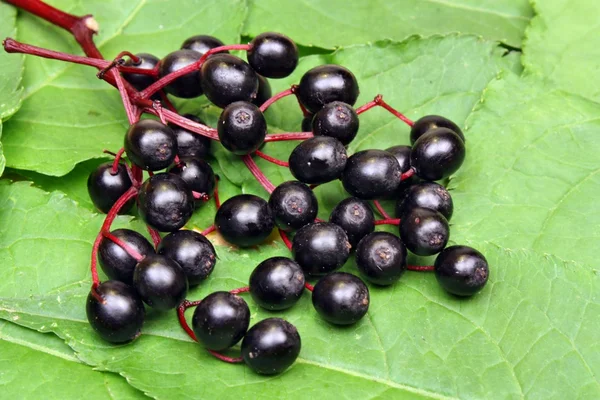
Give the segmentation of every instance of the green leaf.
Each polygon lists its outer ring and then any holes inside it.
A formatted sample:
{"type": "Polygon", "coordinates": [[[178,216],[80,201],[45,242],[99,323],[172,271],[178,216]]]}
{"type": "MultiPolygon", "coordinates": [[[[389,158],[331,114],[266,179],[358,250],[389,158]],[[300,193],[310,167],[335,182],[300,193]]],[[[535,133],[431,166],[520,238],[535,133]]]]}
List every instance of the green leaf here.
{"type": "Polygon", "coordinates": [[[597,251],[592,244],[600,234],[600,213],[595,201],[600,194],[600,179],[597,158],[600,148],[598,133],[600,129],[600,105],[551,87],[532,77],[521,79],[507,76],[489,85],[482,100],[467,122],[467,156],[464,164],[450,184],[456,208],[456,216],[453,220],[452,237],[456,240],[474,238],[490,240],[510,248],[526,248],[556,255],[564,259],[579,261],[591,267],[597,267],[597,251]]]}
{"type": "MultiPolygon", "coordinates": [[[[20,106],[22,90],[21,83],[21,78],[23,71],[23,56],[14,54],[9,54],[0,50],[0,122],[6,119],[16,112],[20,106]]],[[[16,10],[14,7],[4,3],[0,3],[0,40],[9,37],[14,37],[16,33],[16,10]]],[[[0,175],[1,175],[3,168],[0,168],[0,175]]]]}
{"type": "MultiPolygon", "coordinates": [[[[6,123],[3,141],[8,167],[31,170],[48,175],[61,176],[72,170],[77,163],[90,159],[104,157],[103,150],[107,148],[114,151],[122,147],[124,134],[128,126],[118,92],[107,84],[95,78],[96,71],[88,67],[74,66],[56,61],[27,57],[24,84],[27,88],[20,112],[6,123]]],[[[178,1],[148,2],[144,0],[128,2],[98,0],[77,4],[71,1],[57,1],[55,5],[77,15],[94,14],[101,28],[97,41],[100,49],[109,60],[125,49],[135,52],[151,52],[160,57],[178,48],[185,39],[199,32],[216,35],[227,43],[238,43],[240,30],[245,13],[245,4],[242,0],[182,2],[178,1]]],[[[81,53],[69,34],[26,14],[19,21],[19,40],[48,48],[75,53],[81,53]]]]}
{"type": "Polygon", "coordinates": [[[255,36],[265,31],[276,31],[284,33],[303,45],[331,48],[388,39],[401,41],[414,34],[426,36],[459,32],[479,35],[492,40],[502,41],[516,47],[520,46],[524,31],[532,14],[531,5],[525,0],[420,0],[388,1],[379,0],[349,2],[341,0],[320,1],[316,0],[292,1],[262,0],[250,0],[250,12],[244,30],[245,35],[255,36]]]}
{"type": "Polygon", "coordinates": [[[597,61],[600,57],[600,26],[598,22],[598,5],[595,1],[577,0],[539,0],[532,1],[536,14],[526,31],[526,38],[524,44],[523,64],[528,71],[541,74],[556,82],[559,87],[566,91],[584,96],[596,101],[600,101],[600,69],[597,61]]]}
{"type": "Polygon", "coordinates": [[[0,381],[3,387],[3,396],[9,398],[32,399],[80,399],[84,397],[90,399],[143,399],[147,397],[126,383],[124,379],[116,374],[96,371],[81,362],[76,356],[71,348],[65,344],[63,340],[52,334],[43,334],[0,320],[0,367],[3,372],[0,375],[0,381]],[[68,385],[63,384],[68,376],[68,385]]]}

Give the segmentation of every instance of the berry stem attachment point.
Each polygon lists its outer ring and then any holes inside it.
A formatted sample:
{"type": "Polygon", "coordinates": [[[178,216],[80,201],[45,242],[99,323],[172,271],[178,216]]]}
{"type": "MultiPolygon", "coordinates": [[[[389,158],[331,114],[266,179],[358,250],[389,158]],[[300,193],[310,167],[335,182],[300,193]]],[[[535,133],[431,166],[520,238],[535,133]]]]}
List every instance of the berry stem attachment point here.
{"type": "Polygon", "coordinates": [[[272,157],[267,155],[264,153],[258,150],[256,150],[254,154],[261,158],[274,164],[280,166],[285,167],[289,167],[289,163],[272,157]]]}
{"type": "Polygon", "coordinates": [[[378,220],[374,221],[374,224],[377,225],[399,225],[400,223],[400,219],[381,219],[383,220],[378,220]]]}
{"type": "MultiPolygon", "coordinates": [[[[122,148],[116,153],[111,153],[114,155],[115,159],[114,159],[112,167],[111,172],[112,175],[116,175],[118,171],[118,166],[122,156],[124,154],[125,150],[126,149],[122,148]]],[[[105,153],[107,152],[106,150],[105,153]]]]}
{"type": "Polygon", "coordinates": [[[281,99],[290,95],[294,94],[295,90],[292,88],[285,90],[273,96],[267,100],[259,107],[260,111],[264,113],[272,104],[281,99]]]}
{"type": "Polygon", "coordinates": [[[209,201],[209,196],[205,193],[195,192],[197,191],[192,191],[192,194],[195,200],[209,201]]]}
{"type": "Polygon", "coordinates": [[[305,284],[305,289],[310,290],[308,291],[313,292],[314,288],[314,286],[310,284],[307,281],[305,284]]]}
{"type": "Polygon", "coordinates": [[[241,157],[243,161],[252,174],[268,193],[272,193],[275,187],[263,173],[255,162],[250,155],[245,155],[241,157]]]}
{"type": "Polygon", "coordinates": [[[133,248],[123,241],[106,230],[105,232],[102,232],[103,237],[107,238],[120,247],[129,255],[133,258],[138,262],[143,260],[144,256],[142,255],[133,248]]]}
{"type": "Polygon", "coordinates": [[[292,244],[289,238],[288,237],[286,232],[281,229],[278,229],[280,236],[282,240],[286,246],[291,252],[292,249],[292,244]]]}
{"type": "Polygon", "coordinates": [[[162,240],[160,235],[159,232],[152,228],[148,225],[146,225],[149,233],[150,234],[154,244],[155,249],[157,249],[161,241],[162,240]]]}
{"type": "Polygon", "coordinates": [[[408,264],[407,269],[411,271],[422,272],[427,272],[434,271],[434,266],[423,266],[409,265],[408,264]]]}
{"type": "Polygon", "coordinates": [[[379,202],[378,200],[374,200],[373,203],[375,206],[380,215],[386,219],[392,219],[392,218],[385,210],[379,202]]]}
{"type": "Polygon", "coordinates": [[[409,170],[401,174],[400,179],[400,181],[403,181],[412,177],[415,173],[414,167],[413,169],[412,166],[409,170]]]}

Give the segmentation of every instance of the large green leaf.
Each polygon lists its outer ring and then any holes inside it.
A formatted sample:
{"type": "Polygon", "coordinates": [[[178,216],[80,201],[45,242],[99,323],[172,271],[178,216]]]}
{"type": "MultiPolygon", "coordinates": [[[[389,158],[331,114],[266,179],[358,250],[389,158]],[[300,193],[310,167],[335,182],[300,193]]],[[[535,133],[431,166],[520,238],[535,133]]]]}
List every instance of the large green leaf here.
{"type": "Polygon", "coordinates": [[[527,0],[390,0],[353,1],[333,0],[326,1],[312,0],[297,1],[291,0],[251,0],[249,17],[243,32],[254,37],[264,31],[275,31],[284,32],[302,44],[327,48],[372,42],[384,39],[403,40],[414,34],[426,36],[434,34],[444,34],[457,32],[477,34],[489,39],[502,41],[519,48],[526,27],[532,14],[531,7],[527,0]]]}
{"type": "Polygon", "coordinates": [[[585,96],[596,101],[600,101],[600,69],[597,62],[600,57],[600,16],[597,2],[588,0],[539,0],[532,1],[536,14],[526,32],[524,48],[523,62],[528,71],[542,74],[557,83],[559,87],[567,91],[585,96]]]}
{"type": "MultiPolygon", "coordinates": [[[[20,106],[22,89],[21,84],[21,78],[23,71],[23,56],[10,54],[0,50],[0,122],[15,113],[20,106]]],[[[16,32],[16,9],[13,7],[4,3],[0,3],[0,41],[7,37],[15,36],[16,32]]]]}

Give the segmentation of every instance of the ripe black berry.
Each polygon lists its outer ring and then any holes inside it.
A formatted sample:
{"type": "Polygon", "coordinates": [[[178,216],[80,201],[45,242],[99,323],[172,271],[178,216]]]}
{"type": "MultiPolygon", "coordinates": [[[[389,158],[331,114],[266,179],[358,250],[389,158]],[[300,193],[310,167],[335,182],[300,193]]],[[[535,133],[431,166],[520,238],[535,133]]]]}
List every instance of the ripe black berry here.
{"type": "MultiPolygon", "coordinates": [[[[167,125],[172,129],[176,137],[178,153],[179,157],[191,157],[206,158],[210,153],[210,151],[212,140],[205,136],[194,133],[183,128],[173,124],[167,125]]],[[[190,114],[185,114],[182,116],[200,124],[206,124],[199,118],[190,114]]]]}
{"type": "MultiPolygon", "coordinates": [[[[184,75],[176,79],[164,88],[166,92],[180,98],[194,98],[199,96],[203,93],[201,85],[201,74],[196,70],[184,75]]],[[[161,78],[167,75],[196,62],[201,58],[201,54],[192,50],[178,50],[169,54],[161,60],[159,68],[159,75],[161,78]]]]}
{"type": "Polygon", "coordinates": [[[212,243],[201,234],[197,232],[189,230],[180,230],[166,235],[162,240],[158,247],[157,252],[176,261],[182,268],[188,280],[190,286],[199,284],[208,277],[213,270],[216,262],[216,253],[212,243]]]}
{"type": "Polygon", "coordinates": [[[425,208],[417,207],[406,211],[403,215],[399,226],[400,236],[403,242],[410,251],[417,255],[426,256],[438,253],[446,246],[449,238],[449,226],[445,217],[437,211],[425,208]]]}
{"type": "MultiPolygon", "coordinates": [[[[114,204],[127,190],[131,188],[132,183],[124,164],[119,162],[116,173],[112,172],[113,162],[100,164],[89,176],[87,182],[87,187],[90,198],[97,209],[104,213],[108,213],[111,208],[114,204]]],[[[120,214],[127,213],[134,203],[133,199],[123,206],[119,212],[120,214]]]]}
{"type": "Polygon", "coordinates": [[[415,143],[417,139],[429,131],[433,129],[440,128],[447,128],[455,132],[464,142],[465,138],[463,133],[461,130],[455,123],[448,119],[441,116],[435,115],[427,115],[414,122],[410,134],[410,138],[411,144],[415,143]]]}
{"type": "MultiPolygon", "coordinates": [[[[392,154],[396,159],[400,167],[400,172],[403,173],[407,172],[411,167],[410,162],[411,146],[399,145],[386,149],[386,151],[392,154]]],[[[409,178],[401,181],[396,191],[392,197],[398,199],[403,198],[407,189],[413,185],[419,182],[419,178],[415,175],[414,175],[409,178]]]]}
{"type": "Polygon", "coordinates": [[[250,293],[254,301],[260,306],[269,310],[283,310],[292,307],[300,298],[304,290],[305,277],[301,267],[296,262],[289,258],[283,257],[274,257],[266,259],[255,268],[250,277],[249,282],[250,293]]]}
{"type": "Polygon", "coordinates": [[[224,147],[235,154],[239,155],[243,155],[251,153],[258,149],[263,142],[267,132],[267,125],[263,114],[257,106],[249,102],[243,101],[237,101],[226,106],[220,116],[217,127],[219,139],[224,147]]]}
{"type": "Polygon", "coordinates": [[[124,147],[128,157],[133,163],[143,169],[151,171],[155,171],[163,169],[169,166],[174,160],[178,150],[176,138],[172,130],[166,125],[158,121],[150,119],[144,119],[130,126],[126,134],[124,142],[124,147]]]}
{"type": "Polygon", "coordinates": [[[313,306],[322,318],[331,323],[339,325],[347,325],[352,324],[358,321],[367,313],[370,301],[369,290],[363,281],[359,278],[351,274],[343,272],[335,272],[320,279],[314,287],[312,294],[312,298],[313,306]]]}
{"type": "Polygon", "coordinates": [[[141,329],[144,321],[145,311],[142,301],[133,288],[119,281],[106,281],[99,285],[96,290],[103,300],[103,302],[99,302],[91,293],[88,296],[86,304],[86,312],[88,320],[93,329],[105,340],[114,343],[122,343],[130,341],[138,337],[141,333],[141,329]]]}
{"type": "Polygon", "coordinates": [[[301,349],[301,340],[297,330],[294,325],[280,318],[269,318],[256,323],[246,334],[242,342],[241,349],[242,356],[246,364],[254,371],[260,374],[271,375],[281,373],[291,366],[297,358],[301,349]]]}
{"type": "Polygon", "coordinates": [[[304,132],[308,132],[312,131],[312,121],[314,117],[314,114],[311,113],[303,117],[301,125],[301,130],[304,132]]]}
{"type": "Polygon", "coordinates": [[[306,225],[300,229],[293,238],[292,251],[294,258],[302,268],[305,273],[311,275],[323,275],[333,271],[341,267],[347,260],[349,256],[351,247],[346,234],[341,227],[331,223],[323,222],[306,225]]]}
{"type": "MultiPolygon", "coordinates": [[[[201,55],[203,55],[210,50],[214,48],[224,46],[224,43],[218,39],[212,36],[206,35],[197,35],[189,38],[185,40],[181,46],[181,50],[182,49],[192,50],[197,52],[201,55]]],[[[226,50],[218,52],[220,53],[230,53],[226,50]]]]}
{"type": "Polygon", "coordinates": [[[251,47],[247,53],[248,61],[251,67],[259,74],[269,78],[282,78],[291,74],[297,66],[298,60],[298,50],[296,44],[289,38],[283,34],[272,32],[266,32],[255,37],[250,43],[251,47]]]}
{"type": "Polygon", "coordinates": [[[272,214],[267,202],[258,196],[247,194],[243,194],[232,197],[223,203],[215,215],[215,224],[216,228],[226,241],[237,246],[246,247],[257,245],[263,242],[270,234],[274,226],[274,222],[272,214]]]}
{"type": "MultiPolygon", "coordinates": [[[[130,285],[132,284],[134,271],[137,261],[122,248],[104,236],[101,241],[98,250],[98,260],[103,271],[110,279],[120,281],[130,285]]],[[[154,249],[151,243],[143,236],[135,231],[127,229],[118,229],[110,232],[116,237],[144,257],[148,255],[154,254],[154,249]]]]}
{"type": "Polygon", "coordinates": [[[209,163],[199,158],[182,157],[179,164],[172,167],[169,171],[171,173],[180,176],[186,183],[190,190],[200,193],[211,195],[213,192],[215,187],[216,181],[215,175],[209,163]]]}
{"type": "Polygon", "coordinates": [[[434,182],[423,182],[414,185],[407,189],[404,198],[399,199],[396,204],[396,217],[401,218],[403,213],[416,207],[428,208],[440,212],[449,221],[453,212],[453,202],[449,192],[445,187],[434,182]]]}
{"type": "Polygon", "coordinates": [[[207,98],[214,104],[219,107],[223,108],[232,103],[238,101],[244,101],[249,102],[257,97],[258,87],[258,78],[256,72],[244,61],[239,58],[229,54],[217,54],[208,58],[201,68],[202,88],[207,98]]]}
{"type": "Polygon", "coordinates": [[[342,183],[347,192],[356,197],[363,199],[375,199],[383,197],[390,196],[395,193],[399,185],[401,176],[400,167],[395,157],[391,154],[382,150],[364,150],[356,153],[349,157],[342,175],[342,183]]]}
{"type": "Polygon", "coordinates": [[[317,136],[328,136],[336,138],[346,146],[355,138],[359,128],[359,119],[354,109],[349,105],[342,102],[336,101],[327,104],[315,114],[311,125],[313,133],[317,136]]]}
{"type": "Polygon", "coordinates": [[[309,223],[314,222],[318,212],[318,201],[312,190],[306,185],[297,181],[288,181],[277,186],[270,196],[269,203],[276,225],[281,229],[287,231],[297,230],[309,223]]]}
{"type": "Polygon", "coordinates": [[[155,309],[166,311],[175,308],[185,299],[188,289],[188,283],[186,275],[180,265],[173,260],[165,256],[156,254],[146,256],[135,268],[133,280],[133,285],[144,302],[155,309]]]}
{"type": "Polygon", "coordinates": [[[433,181],[446,178],[459,169],[463,162],[465,157],[465,147],[464,143],[456,133],[446,128],[437,128],[429,131],[418,139],[413,145],[411,153],[411,164],[418,176],[423,179],[433,181]]]}
{"type": "Polygon", "coordinates": [[[350,105],[354,105],[359,94],[359,88],[355,77],[353,73],[344,67],[330,64],[318,66],[306,72],[301,79],[298,87],[297,94],[298,98],[307,110],[312,113],[316,113],[326,104],[336,101],[340,101],[350,105]]]}
{"type": "Polygon", "coordinates": [[[468,246],[460,246],[456,245],[444,249],[437,257],[434,264],[434,271],[439,284],[448,292],[458,296],[470,296],[481,290],[485,285],[489,276],[489,269],[487,261],[483,255],[478,251],[468,246]]]}
{"type": "MultiPolygon", "coordinates": [[[[137,63],[133,63],[133,59],[128,58],[124,64],[125,66],[138,68],[146,70],[153,70],[160,61],[156,56],[146,53],[139,53],[135,55],[139,58],[137,63]]],[[[154,77],[150,75],[131,73],[123,73],[123,78],[130,83],[133,87],[141,92],[157,80],[154,77]]]]}
{"type": "Polygon", "coordinates": [[[195,310],[192,322],[192,326],[195,334],[199,342],[205,346],[208,350],[220,351],[224,350],[234,345],[242,339],[246,333],[250,322],[250,311],[246,302],[240,296],[223,291],[219,291],[211,294],[204,298],[195,310]]]}
{"type": "Polygon", "coordinates": [[[389,285],[400,279],[407,267],[406,261],[407,253],[406,247],[398,237],[388,232],[373,232],[363,238],[359,243],[356,252],[356,260],[357,266],[363,277],[370,282],[379,285],[389,285]]]}
{"type": "Polygon", "coordinates": [[[257,94],[256,98],[252,100],[252,103],[258,107],[259,107],[265,102],[272,96],[272,92],[270,84],[266,78],[260,75],[256,75],[258,76],[259,85],[257,94]]]}
{"type": "Polygon", "coordinates": [[[317,184],[329,182],[340,177],[346,165],[347,155],[344,145],[338,140],[332,137],[321,136],[302,141],[292,152],[289,158],[289,167],[293,176],[300,181],[309,184],[317,184]]]}
{"type": "Polygon", "coordinates": [[[330,216],[329,221],[341,227],[347,235],[350,245],[354,248],[364,236],[374,231],[375,225],[375,218],[372,209],[366,201],[356,198],[351,197],[343,200],[335,206],[330,216]]]}
{"type": "Polygon", "coordinates": [[[176,175],[168,173],[161,173],[148,178],[141,187],[138,197],[138,209],[141,217],[147,224],[159,231],[166,232],[172,232],[177,230],[184,226],[190,218],[194,209],[194,199],[191,191],[183,179],[176,175]]]}

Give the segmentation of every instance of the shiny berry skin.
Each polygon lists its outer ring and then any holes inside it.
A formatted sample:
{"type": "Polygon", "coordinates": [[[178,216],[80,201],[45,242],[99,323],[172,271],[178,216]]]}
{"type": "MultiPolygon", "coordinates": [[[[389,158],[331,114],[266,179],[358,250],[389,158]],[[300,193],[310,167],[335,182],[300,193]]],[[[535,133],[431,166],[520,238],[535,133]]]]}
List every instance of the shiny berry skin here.
{"type": "Polygon", "coordinates": [[[314,222],[318,212],[318,201],[312,190],[306,184],[296,181],[288,181],[277,186],[271,194],[269,200],[269,206],[272,211],[276,226],[285,231],[291,231],[296,230],[310,223],[314,222]]]}
{"type": "Polygon", "coordinates": [[[399,185],[401,176],[400,167],[396,159],[392,154],[382,150],[364,150],[356,153],[349,157],[342,175],[342,183],[347,192],[356,197],[367,200],[380,198],[390,196],[395,193],[399,185]]]}
{"type": "MultiPolygon", "coordinates": [[[[197,35],[189,38],[185,40],[181,46],[181,49],[191,50],[195,51],[201,55],[203,55],[210,50],[214,48],[224,46],[224,43],[220,40],[212,36],[206,35],[197,35]]],[[[217,54],[224,53],[230,53],[226,50],[220,52],[217,54]]]]}
{"type": "MultiPolygon", "coordinates": [[[[185,157],[191,157],[206,158],[210,153],[212,140],[207,137],[198,134],[173,124],[169,123],[169,127],[173,130],[176,138],[178,151],[177,152],[180,158],[185,157]]],[[[199,118],[190,114],[184,114],[183,117],[200,124],[206,124],[199,118]]]]}
{"type": "Polygon", "coordinates": [[[312,113],[316,113],[326,104],[336,101],[340,101],[350,105],[354,105],[359,94],[359,89],[357,81],[353,73],[344,67],[337,65],[330,64],[315,67],[305,73],[302,77],[299,84],[297,92],[298,98],[305,108],[312,113]]]}
{"type": "Polygon", "coordinates": [[[155,171],[163,169],[169,166],[174,160],[178,150],[176,138],[174,132],[166,125],[158,121],[150,119],[143,119],[130,126],[126,134],[124,142],[124,147],[129,160],[141,168],[150,171],[155,171]]]}
{"type": "Polygon", "coordinates": [[[327,321],[333,324],[340,325],[349,325],[357,322],[367,313],[370,302],[369,290],[363,281],[359,278],[351,274],[343,272],[335,272],[324,277],[319,280],[314,287],[312,294],[312,302],[314,307],[320,316],[327,321]]]}
{"type": "Polygon", "coordinates": [[[399,227],[400,236],[402,241],[411,252],[418,255],[427,256],[436,254],[443,250],[447,243],[449,238],[449,226],[445,217],[437,211],[425,208],[416,207],[403,214],[399,227]]]}
{"type": "MultiPolygon", "coordinates": [[[[112,170],[113,162],[109,162],[99,165],[89,176],[87,182],[88,193],[95,207],[100,211],[107,214],[114,204],[127,190],[131,188],[132,183],[124,164],[120,163],[118,164],[116,173],[114,175],[112,170]]],[[[125,204],[118,213],[123,214],[130,210],[134,203],[133,199],[125,204]]]]}
{"type": "MultiPolygon", "coordinates": [[[[146,53],[135,54],[139,59],[136,64],[130,57],[125,61],[124,66],[138,68],[146,70],[153,70],[160,61],[156,56],[146,53]]],[[[156,81],[156,78],[150,75],[131,73],[123,73],[123,78],[131,84],[136,90],[141,91],[145,89],[156,81]]]]}
{"type": "Polygon", "coordinates": [[[241,349],[242,356],[245,362],[254,372],[265,375],[274,375],[282,372],[292,365],[299,355],[301,348],[301,338],[295,326],[285,320],[278,318],[267,318],[255,324],[246,334],[242,342],[241,349]]]}
{"type": "Polygon", "coordinates": [[[401,218],[406,211],[416,207],[428,208],[440,212],[449,222],[453,213],[453,202],[449,192],[445,187],[434,182],[423,182],[414,185],[407,189],[404,198],[399,199],[396,204],[396,217],[401,218]]]}
{"type": "Polygon", "coordinates": [[[342,144],[347,145],[355,138],[359,128],[359,119],[354,109],[349,105],[342,102],[337,101],[326,104],[321,110],[319,110],[315,115],[312,121],[312,130],[315,136],[329,136],[338,139],[342,144]]]}
{"type": "MultiPolygon", "coordinates": [[[[166,92],[180,98],[194,98],[202,95],[201,74],[196,70],[179,77],[164,88],[166,92]]],[[[163,77],[196,62],[201,58],[201,54],[192,50],[178,50],[169,54],[161,60],[159,68],[159,77],[163,77]]]]}
{"type": "Polygon", "coordinates": [[[347,235],[350,245],[354,248],[364,236],[374,231],[375,227],[375,218],[372,210],[369,204],[365,201],[354,197],[350,197],[343,200],[335,206],[328,221],[341,227],[347,235]]]}
{"type": "Polygon", "coordinates": [[[217,54],[208,58],[201,67],[202,88],[207,98],[214,104],[219,107],[224,108],[228,105],[237,101],[243,101],[250,102],[257,97],[259,83],[257,74],[246,62],[235,56],[228,54],[217,54]]]}
{"type": "Polygon", "coordinates": [[[238,155],[245,155],[256,151],[262,144],[265,138],[267,131],[267,124],[263,114],[257,106],[249,102],[243,101],[237,101],[226,106],[219,118],[217,128],[219,139],[224,147],[231,152],[238,155]]]}
{"type": "Polygon", "coordinates": [[[171,233],[165,236],[160,243],[157,250],[158,254],[163,255],[177,262],[183,270],[190,286],[198,285],[210,275],[213,270],[216,263],[216,253],[212,243],[201,234],[191,230],[180,230],[171,233]]]}
{"type": "Polygon", "coordinates": [[[139,294],[143,301],[150,306],[158,310],[164,311],[176,308],[185,299],[188,289],[188,282],[185,273],[179,264],[173,260],[163,255],[154,254],[146,256],[143,260],[139,262],[135,268],[133,280],[133,286],[139,294]]]}
{"type": "Polygon", "coordinates": [[[458,170],[464,161],[465,155],[465,146],[463,141],[452,131],[446,128],[437,128],[429,131],[418,139],[413,145],[411,153],[411,164],[418,176],[423,179],[432,181],[439,180],[446,178],[458,170]]]}
{"type": "Polygon", "coordinates": [[[208,349],[215,351],[222,351],[234,345],[244,337],[249,326],[250,320],[250,311],[246,301],[239,296],[225,291],[219,291],[211,294],[204,298],[196,308],[193,315],[192,324],[193,329],[198,341],[208,349]]]}
{"type": "Polygon", "coordinates": [[[265,102],[272,96],[272,91],[271,86],[267,79],[261,75],[257,75],[258,77],[259,85],[257,94],[256,98],[252,100],[252,103],[258,107],[259,107],[265,102]]]}
{"type": "Polygon", "coordinates": [[[180,164],[174,166],[167,172],[180,176],[185,182],[190,190],[208,195],[212,195],[215,187],[216,181],[215,175],[209,163],[199,158],[183,157],[180,160],[180,164]]]}
{"type": "Polygon", "coordinates": [[[254,301],[263,308],[270,310],[283,310],[292,307],[300,298],[304,292],[305,278],[302,269],[296,262],[289,258],[283,257],[273,257],[265,260],[256,267],[250,276],[249,283],[250,293],[254,301]]]}
{"type": "Polygon", "coordinates": [[[415,143],[417,139],[429,131],[433,129],[440,128],[447,128],[451,130],[457,134],[462,140],[464,143],[465,139],[463,132],[461,130],[455,123],[448,119],[441,116],[435,115],[427,115],[415,121],[411,129],[410,136],[411,145],[415,143]]]}
{"type": "Polygon", "coordinates": [[[247,194],[243,194],[232,197],[223,203],[215,215],[215,225],[217,230],[224,238],[227,242],[240,247],[247,247],[257,245],[265,241],[272,231],[274,227],[274,220],[270,209],[267,202],[258,196],[247,194]]]}
{"type": "Polygon", "coordinates": [[[255,37],[250,43],[251,48],[247,52],[248,61],[251,67],[259,74],[269,78],[283,78],[288,76],[293,72],[297,65],[298,61],[298,49],[295,43],[288,37],[282,34],[273,32],[265,32],[255,37]]]}
{"type": "Polygon", "coordinates": [[[303,183],[312,184],[319,184],[328,182],[339,178],[345,168],[348,157],[344,145],[338,140],[334,138],[323,136],[308,139],[300,143],[292,152],[289,158],[289,165],[290,171],[295,178],[303,183]]]}
{"type": "MultiPolygon", "coordinates": [[[[393,155],[397,160],[399,164],[401,173],[405,173],[411,168],[410,161],[411,147],[404,145],[397,145],[389,148],[385,150],[393,155]]],[[[421,180],[415,175],[414,175],[409,178],[401,181],[396,191],[392,197],[397,199],[403,197],[407,189],[421,180]]]]}
{"type": "Polygon", "coordinates": [[[305,274],[314,276],[326,274],[342,267],[349,257],[351,247],[346,234],[341,227],[331,223],[324,222],[308,224],[299,230],[298,230],[292,241],[292,252],[295,260],[302,268],[305,274]]]}
{"type": "Polygon", "coordinates": [[[90,293],[87,298],[86,305],[86,312],[88,320],[93,329],[105,340],[112,343],[124,343],[136,339],[141,333],[141,329],[144,321],[145,311],[143,303],[139,296],[132,287],[119,281],[113,281],[112,280],[101,283],[96,290],[105,302],[100,302],[90,293]]]}
{"type": "MultiPolygon", "coordinates": [[[[138,261],[132,257],[121,247],[106,237],[103,237],[99,245],[98,252],[98,261],[103,271],[110,279],[120,281],[130,285],[132,284],[134,271],[138,261]]],[[[153,245],[143,236],[139,233],[135,231],[127,229],[116,229],[110,233],[144,257],[155,253],[153,245]]]]}
{"type": "Polygon", "coordinates": [[[402,242],[399,237],[387,232],[373,232],[364,237],[359,243],[356,252],[356,261],[358,269],[363,277],[368,281],[377,285],[389,285],[400,279],[407,267],[406,259],[407,257],[407,251],[406,247],[402,242]]]}
{"type": "Polygon", "coordinates": [[[470,247],[455,245],[446,248],[437,256],[434,265],[434,270],[438,283],[449,293],[459,296],[472,296],[484,287],[489,277],[489,268],[486,258],[478,251],[470,247]]]}
{"type": "Polygon", "coordinates": [[[155,229],[162,232],[172,232],[178,230],[186,224],[192,215],[194,208],[194,199],[191,191],[183,179],[176,175],[168,173],[161,173],[148,178],[141,187],[137,200],[138,210],[142,219],[149,225],[155,229]]]}
{"type": "Polygon", "coordinates": [[[314,114],[309,114],[302,118],[301,129],[303,132],[311,132],[312,130],[312,121],[314,117],[314,114]]]}

